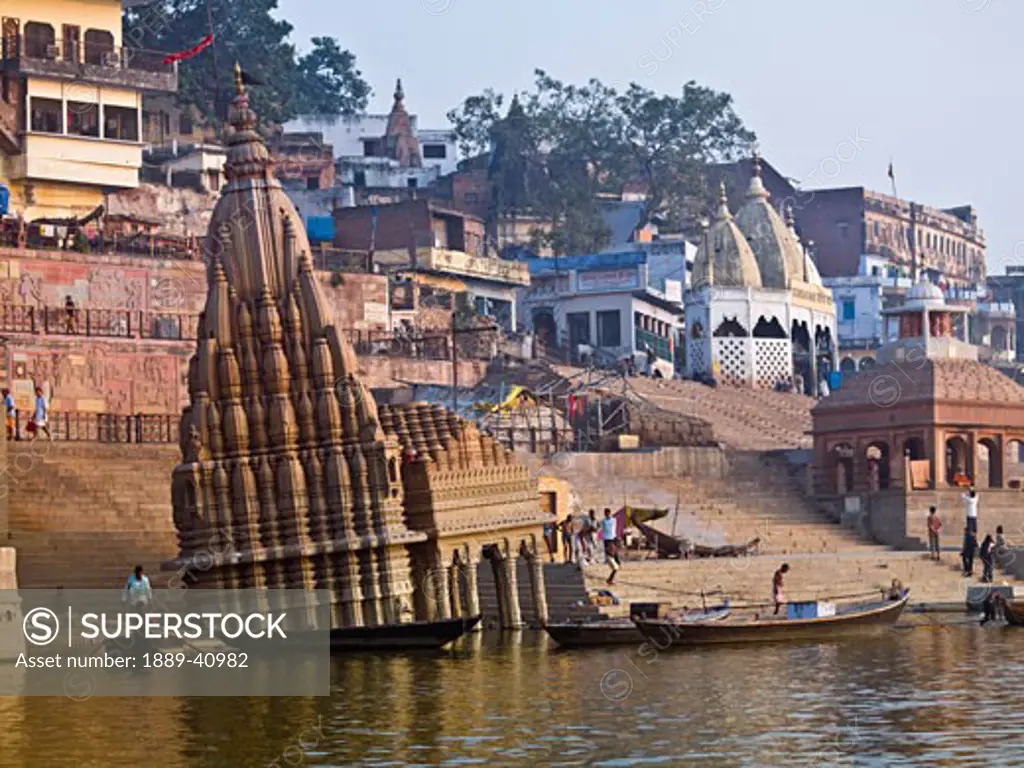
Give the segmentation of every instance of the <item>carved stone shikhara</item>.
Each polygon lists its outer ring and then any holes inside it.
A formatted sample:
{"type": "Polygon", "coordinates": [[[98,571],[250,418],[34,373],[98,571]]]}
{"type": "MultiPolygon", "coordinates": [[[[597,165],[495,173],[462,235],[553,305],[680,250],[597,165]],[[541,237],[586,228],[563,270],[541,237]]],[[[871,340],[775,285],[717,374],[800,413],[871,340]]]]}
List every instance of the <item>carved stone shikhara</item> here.
{"type": "Polygon", "coordinates": [[[225,168],[228,182],[212,216],[208,237],[208,294],[188,375],[189,400],[181,421],[182,463],[173,471],[172,492],[181,562],[203,562],[189,571],[200,587],[324,588],[332,593],[334,626],[372,625],[449,615],[463,600],[468,613],[479,609],[475,569],[484,546],[499,545],[512,564],[524,541],[534,552],[545,515],[539,510],[536,483],[505,449],[441,407],[418,403],[381,412],[361,378],[354,349],[334,325],[313,268],[302,220],[273,174],[271,160],[238,75],[225,168]],[[446,595],[428,599],[427,583],[443,582],[446,595]],[[442,570],[453,578],[434,579],[442,570]]]}

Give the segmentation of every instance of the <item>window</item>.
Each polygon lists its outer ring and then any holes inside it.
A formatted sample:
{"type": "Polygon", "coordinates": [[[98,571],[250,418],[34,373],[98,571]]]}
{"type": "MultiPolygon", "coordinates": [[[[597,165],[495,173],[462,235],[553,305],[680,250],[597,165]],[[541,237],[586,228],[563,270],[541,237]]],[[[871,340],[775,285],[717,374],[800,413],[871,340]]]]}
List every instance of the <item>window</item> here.
{"type": "Polygon", "coordinates": [[[851,299],[844,299],[842,302],[842,321],[854,321],[856,317],[855,307],[856,309],[855,301],[851,299]]]}
{"type": "Polygon", "coordinates": [[[409,189],[414,189],[418,187],[418,179],[415,177],[409,177],[407,180],[407,185],[409,189]]]}
{"type": "Polygon", "coordinates": [[[28,22],[25,26],[24,31],[25,53],[26,57],[36,59],[55,59],[57,56],[55,30],[51,25],[34,22],[28,22]]]}
{"type": "Polygon", "coordinates": [[[590,344],[590,316],[588,312],[580,312],[578,313],[567,313],[566,318],[569,334],[570,345],[574,347],[578,344],[590,344]]]}
{"type": "Polygon", "coordinates": [[[73,101],[67,101],[67,134],[72,135],[99,137],[99,105],[73,101]]]}
{"type": "Polygon", "coordinates": [[[116,139],[126,141],[139,141],[137,114],[135,109],[122,107],[104,106],[104,136],[109,139],[116,139]]]}
{"type": "Polygon", "coordinates": [[[879,237],[880,232],[879,228],[879,224],[877,221],[873,222],[873,231],[875,238],[879,237]]]}
{"type": "Polygon", "coordinates": [[[375,157],[383,155],[381,144],[382,143],[380,139],[364,139],[364,157],[375,157]]]}
{"type": "Polygon", "coordinates": [[[108,54],[112,54],[114,50],[114,37],[110,31],[90,29],[85,32],[85,60],[87,64],[106,66],[109,58],[108,54]]]}
{"type": "Polygon", "coordinates": [[[192,135],[193,131],[193,122],[191,114],[186,111],[179,114],[178,122],[179,124],[179,134],[192,135]]]}
{"type": "Polygon", "coordinates": [[[59,134],[63,133],[62,108],[62,102],[59,100],[31,97],[31,131],[59,134]]]}
{"type": "Polygon", "coordinates": [[[423,146],[423,159],[446,159],[446,145],[437,145],[427,144],[423,146]]]}
{"type": "Polygon", "coordinates": [[[468,192],[464,194],[463,199],[465,203],[476,203],[479,201],[479,197],[478,193],[474,192],[468,192]]]}
{"type": "Polygon", "coordinates": [[[361,170],[355,170],[353,177],[353,182],[354,186],[359,187],[366,187],[366,175],[365,171],[361,170]]]}
{"type": "Polygon", "coordinates": [[[600,347],[619,347],[621,344],[621,323],[619,310],[601,311],[597,312],[597,345],[600,347]]]}
{"type": "Polygon", "coordinates": [[[64,24],[62,28],[63,49],[62,54],[63,60],[69,62],[79,63],[80,59],[79,53],[81,29],[77,26],[64,24]]]}

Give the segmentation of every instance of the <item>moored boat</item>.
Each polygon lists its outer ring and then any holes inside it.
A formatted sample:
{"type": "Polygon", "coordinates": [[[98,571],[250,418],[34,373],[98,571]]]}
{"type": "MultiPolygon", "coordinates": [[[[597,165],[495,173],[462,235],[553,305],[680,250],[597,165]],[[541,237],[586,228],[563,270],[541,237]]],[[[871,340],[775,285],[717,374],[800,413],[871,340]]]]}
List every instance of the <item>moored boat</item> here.
{"type": "Polygon", "coordinates": [[[440,649],[458,639],[471,630],[481,621],[481,615],[477,616],[366,627],[349,627],[332,629],[330,635],[331,651],[440,649]]]}
{"type": "Polygon", "coordinates": [[[634,622],[640,632],[660,649],[706,645],[785,641],[827,640],[838,637],[873,633],[890,627],[901,615],[909,599],[909,590],[904,590],[897,599],[848,605],[837,610],[833,615],[805,618],[753,617],[749,618],[733,617],[726,621],[706,622],[681,622],[670,617],[660,618],[633,618],[634,622]]]}
{"type": "MultiPolygon", "coordinates": [[[[544,629],[562,647],[575,647],[640,644],[646,640],[631,618],[623,618],[600,618],[547,624],[544,629]]],[[[725,606],[717,606],[704,611],[690,611],[677,614],[674,620],[683,624],[700,621],[708,622],[721,621],[729,615],[729,608],[725,606]]]]}
{"type": "Polygon", "coordinates": [[[1018,601],[1014,600],[1005,602],[1003,609],[1004,615],[1008,625],[1018,627],[1024,626],[1024,601],[1018,601]]]}

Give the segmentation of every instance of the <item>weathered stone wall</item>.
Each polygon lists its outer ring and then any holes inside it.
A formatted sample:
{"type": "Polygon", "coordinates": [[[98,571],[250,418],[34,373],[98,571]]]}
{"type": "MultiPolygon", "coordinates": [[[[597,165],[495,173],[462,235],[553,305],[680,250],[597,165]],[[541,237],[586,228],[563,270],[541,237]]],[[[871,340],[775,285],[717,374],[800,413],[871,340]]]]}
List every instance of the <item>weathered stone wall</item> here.
{"type": "Polygon", "coordinates": [[[158,587],[160,563],[177,555],[177,540],[173,525],[169,474],[180,456],[177,446],[37,442],[11,444],[9,471],[0,483],[0,494],[8,499],[8,544],[18,550],[18,575],[21,588],[102,588],[119,587],[135,564],[143,564],[158,587]]]}

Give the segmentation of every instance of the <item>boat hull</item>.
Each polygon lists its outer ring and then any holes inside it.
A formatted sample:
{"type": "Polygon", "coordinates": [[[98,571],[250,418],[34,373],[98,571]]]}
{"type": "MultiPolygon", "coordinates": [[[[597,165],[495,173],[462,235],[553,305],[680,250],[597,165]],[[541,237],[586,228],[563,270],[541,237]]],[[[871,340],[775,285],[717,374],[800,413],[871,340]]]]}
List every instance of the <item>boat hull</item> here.
{"type": "MultiPolygon", "coordinates": [[[[608,619],[590,621],[557,623],[546,625],[545,630],[562,647],[579,647],[625,645],[639,645],[645,641],[645,636],[630,619],[608,619]]],[[[697,613],[693,611],[679,620],[684,624],[700,620],[711,622],[723,620],[730,614],[726,607],[697,613]]]]}
{"type": "Polygon", "coordinates": [[[899,600],[875,604],[830,617],[807,619],[756,620],[687,623],[661,619],[635,619],[636,626],[644,636],[661,650],[673,647],[684,647],[772,642],[813,641],[824,641],[840,637],[870,634],[882,631],[890,627],[901,615],[910,597],[906,594],[899,600]]]}
{"type": "Polygon", "coordinates": [[[1018,627],[1024,627],[1024,602],[1018,601],[1008,601],[1004,606],[1004,615],[1008,625],[1018,627]]]}
{"type": "Polygon", "coordinates": [[[455,641],[474,628],[482,618],[478,616],[424,622],[416,622],[368,627],[332,628],[330,642],[332,652],[372,650],[394,650],[439,649],[455,641]]]}

